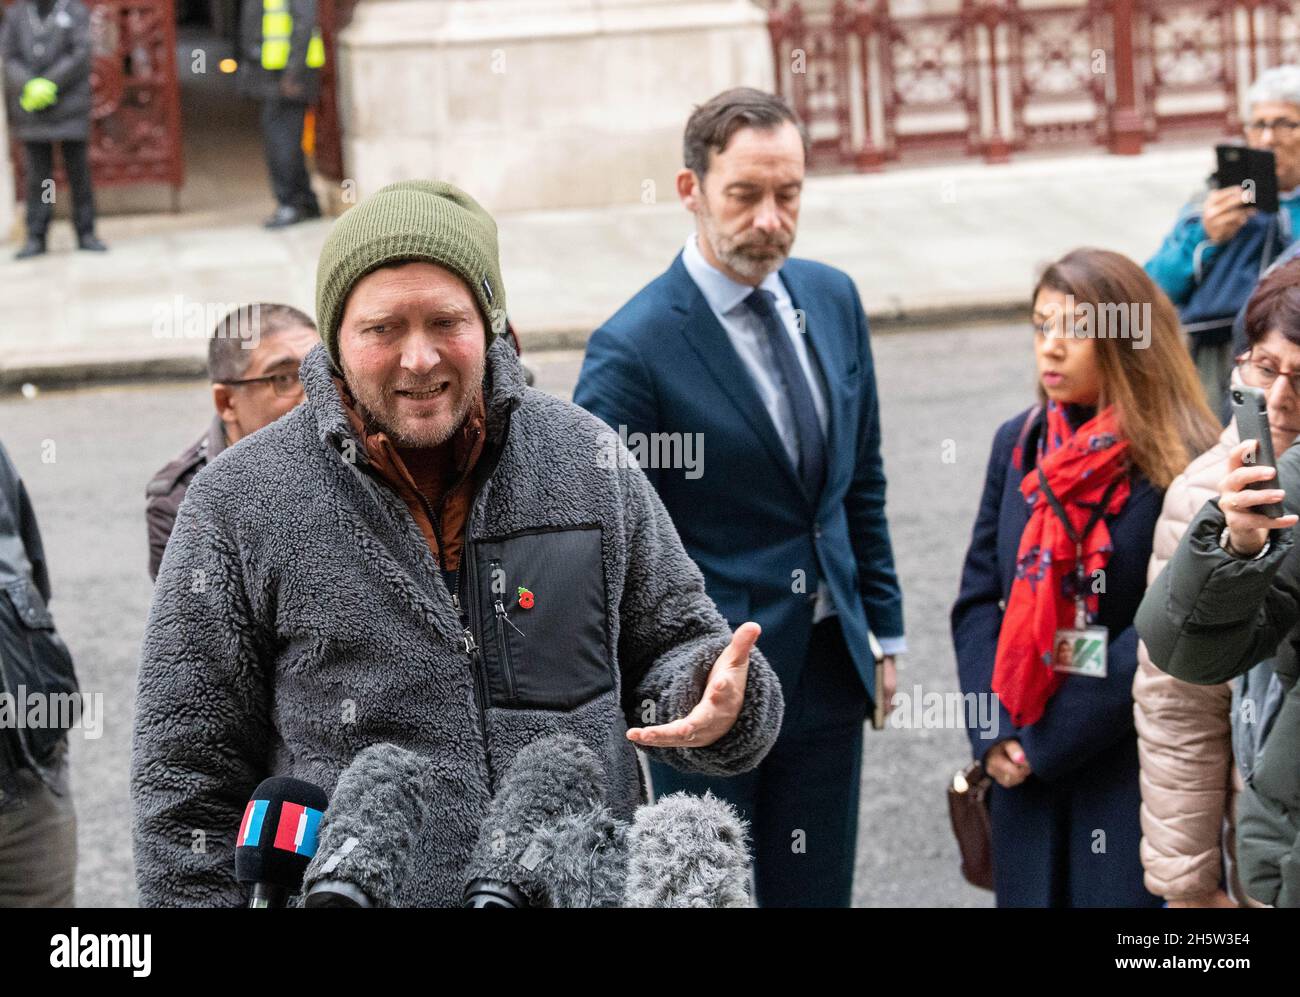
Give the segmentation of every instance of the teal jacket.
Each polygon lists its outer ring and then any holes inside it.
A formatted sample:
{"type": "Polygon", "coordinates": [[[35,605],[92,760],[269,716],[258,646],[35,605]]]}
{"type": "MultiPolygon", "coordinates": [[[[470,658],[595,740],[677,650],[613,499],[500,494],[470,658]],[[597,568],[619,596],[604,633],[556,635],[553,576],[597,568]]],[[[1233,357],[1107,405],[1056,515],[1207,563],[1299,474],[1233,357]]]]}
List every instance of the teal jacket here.
{"type": "MultiPolygon", "coordinates": [[[[1184,206],[1171,230],[1156,253],[1145,263],[1145,270],[1179,308],[1185,305],[1226,245],[1214,243],[1208,239],[1201,217],[1202,207],[1206,196],[1212,188],[1208,184],[1206,189],[1184,206]]],[[[1300,187],[1280,195],[1281,242],[1284,247],[1289,245],[1300,230],[1300,187]]]]}

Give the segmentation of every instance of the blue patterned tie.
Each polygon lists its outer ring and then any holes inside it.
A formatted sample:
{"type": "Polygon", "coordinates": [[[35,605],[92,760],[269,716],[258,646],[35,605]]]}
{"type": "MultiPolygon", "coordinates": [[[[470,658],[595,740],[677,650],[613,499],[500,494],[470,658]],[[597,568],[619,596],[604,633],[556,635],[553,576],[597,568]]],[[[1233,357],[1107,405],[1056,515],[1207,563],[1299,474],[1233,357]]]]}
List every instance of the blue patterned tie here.
{"type": "Polygon", "coordinates": [[[779,373],[792,409],[799,452],[798,472],[809,498],[816,502],[823,484],[826,464],[825,442],[810,388],[794,348],[775,307],[775,297],[770,291],[755,289],[744,302],[761,320],[776,359],[779,373]]]}

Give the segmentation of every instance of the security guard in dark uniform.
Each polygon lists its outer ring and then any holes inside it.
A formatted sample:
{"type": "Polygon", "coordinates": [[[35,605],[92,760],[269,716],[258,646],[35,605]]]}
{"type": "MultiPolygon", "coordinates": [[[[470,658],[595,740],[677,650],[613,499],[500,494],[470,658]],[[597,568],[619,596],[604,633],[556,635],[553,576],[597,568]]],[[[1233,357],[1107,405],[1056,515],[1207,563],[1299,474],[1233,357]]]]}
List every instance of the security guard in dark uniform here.
{"type": "Polygon", "coordinates": [[[261,102],[265,150],[273,192],[279,206],[263,224],[269,228],[280,228],[321,215],[320,208],[311,186],[301,143],[306,109],[318,99],[320,70],[325,61],[325,50],[318,23],[317,0],[244,0],[241,22],[240,90],[261,102]]]}
{"type": "Polygon", "coordinates": [[[11,134],[24,146],[26,241],[15,257],[21,259],[44,254],[53,208],[54,145],[59,145],[64,169],[73,192],[72,215],[79,250],[101,252],[108,248],[95,235],[96,213],[88,151],[92,104],[91,78],[92,48],[89,9],[79,0],[18,0],[5,12],[0,30],[0,59],[4,65],[4,83],[11,134]]]}

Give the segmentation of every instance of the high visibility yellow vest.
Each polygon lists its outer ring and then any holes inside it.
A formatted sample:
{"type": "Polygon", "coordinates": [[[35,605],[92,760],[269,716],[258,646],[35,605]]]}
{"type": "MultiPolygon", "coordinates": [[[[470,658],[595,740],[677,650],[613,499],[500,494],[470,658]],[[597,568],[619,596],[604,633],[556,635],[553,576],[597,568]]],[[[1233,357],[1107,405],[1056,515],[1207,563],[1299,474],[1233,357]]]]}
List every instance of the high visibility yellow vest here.
{"type": "MultiPolygon", "coordinates": [[[[290,53],[293,19],[288,7],[288,0],[263,0],[261,66],[268,70],[283,70],[287,65],[290,53]]],[[[318,27],[313,32],[307,50],[305,63],[308,68],[318,69],[325,64],[325,53],[322,36],[318,27]]]]}

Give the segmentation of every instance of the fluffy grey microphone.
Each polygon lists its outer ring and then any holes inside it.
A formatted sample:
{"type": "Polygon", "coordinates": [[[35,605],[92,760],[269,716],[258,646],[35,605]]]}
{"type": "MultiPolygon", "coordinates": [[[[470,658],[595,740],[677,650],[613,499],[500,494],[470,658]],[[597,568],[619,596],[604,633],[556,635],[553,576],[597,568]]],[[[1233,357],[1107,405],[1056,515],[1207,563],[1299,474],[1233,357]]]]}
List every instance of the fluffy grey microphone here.
{"type": "Polygon", "coordinates": [[[304,876],[305,907],[393,907],[414,841],[420,833],[426,816],[429,761],[406,749],[385,743],[370,746],[360,751],[340,777],[320,825],[318,849],[304,876]]]}
{"type": "Polygon", "coordinates": [[[467,906],[564,907],[618,906],[624,874],[623,826],[605,805],[606,772],[593,751],[572,735],[555,735],[532,742],[517,753],[489,809],[465,873],[467,906]]]}
{"type": "Polygon", "coordinates": [[[627,879],[622,906],[644,908],[714,908],[751,906],[749,887],[750,860],[746,844],[747,826],[731,805],[706,792],[703,798],[679,792],[661,798],[655,805],[638,808],[627,838],[627,879]]]}

